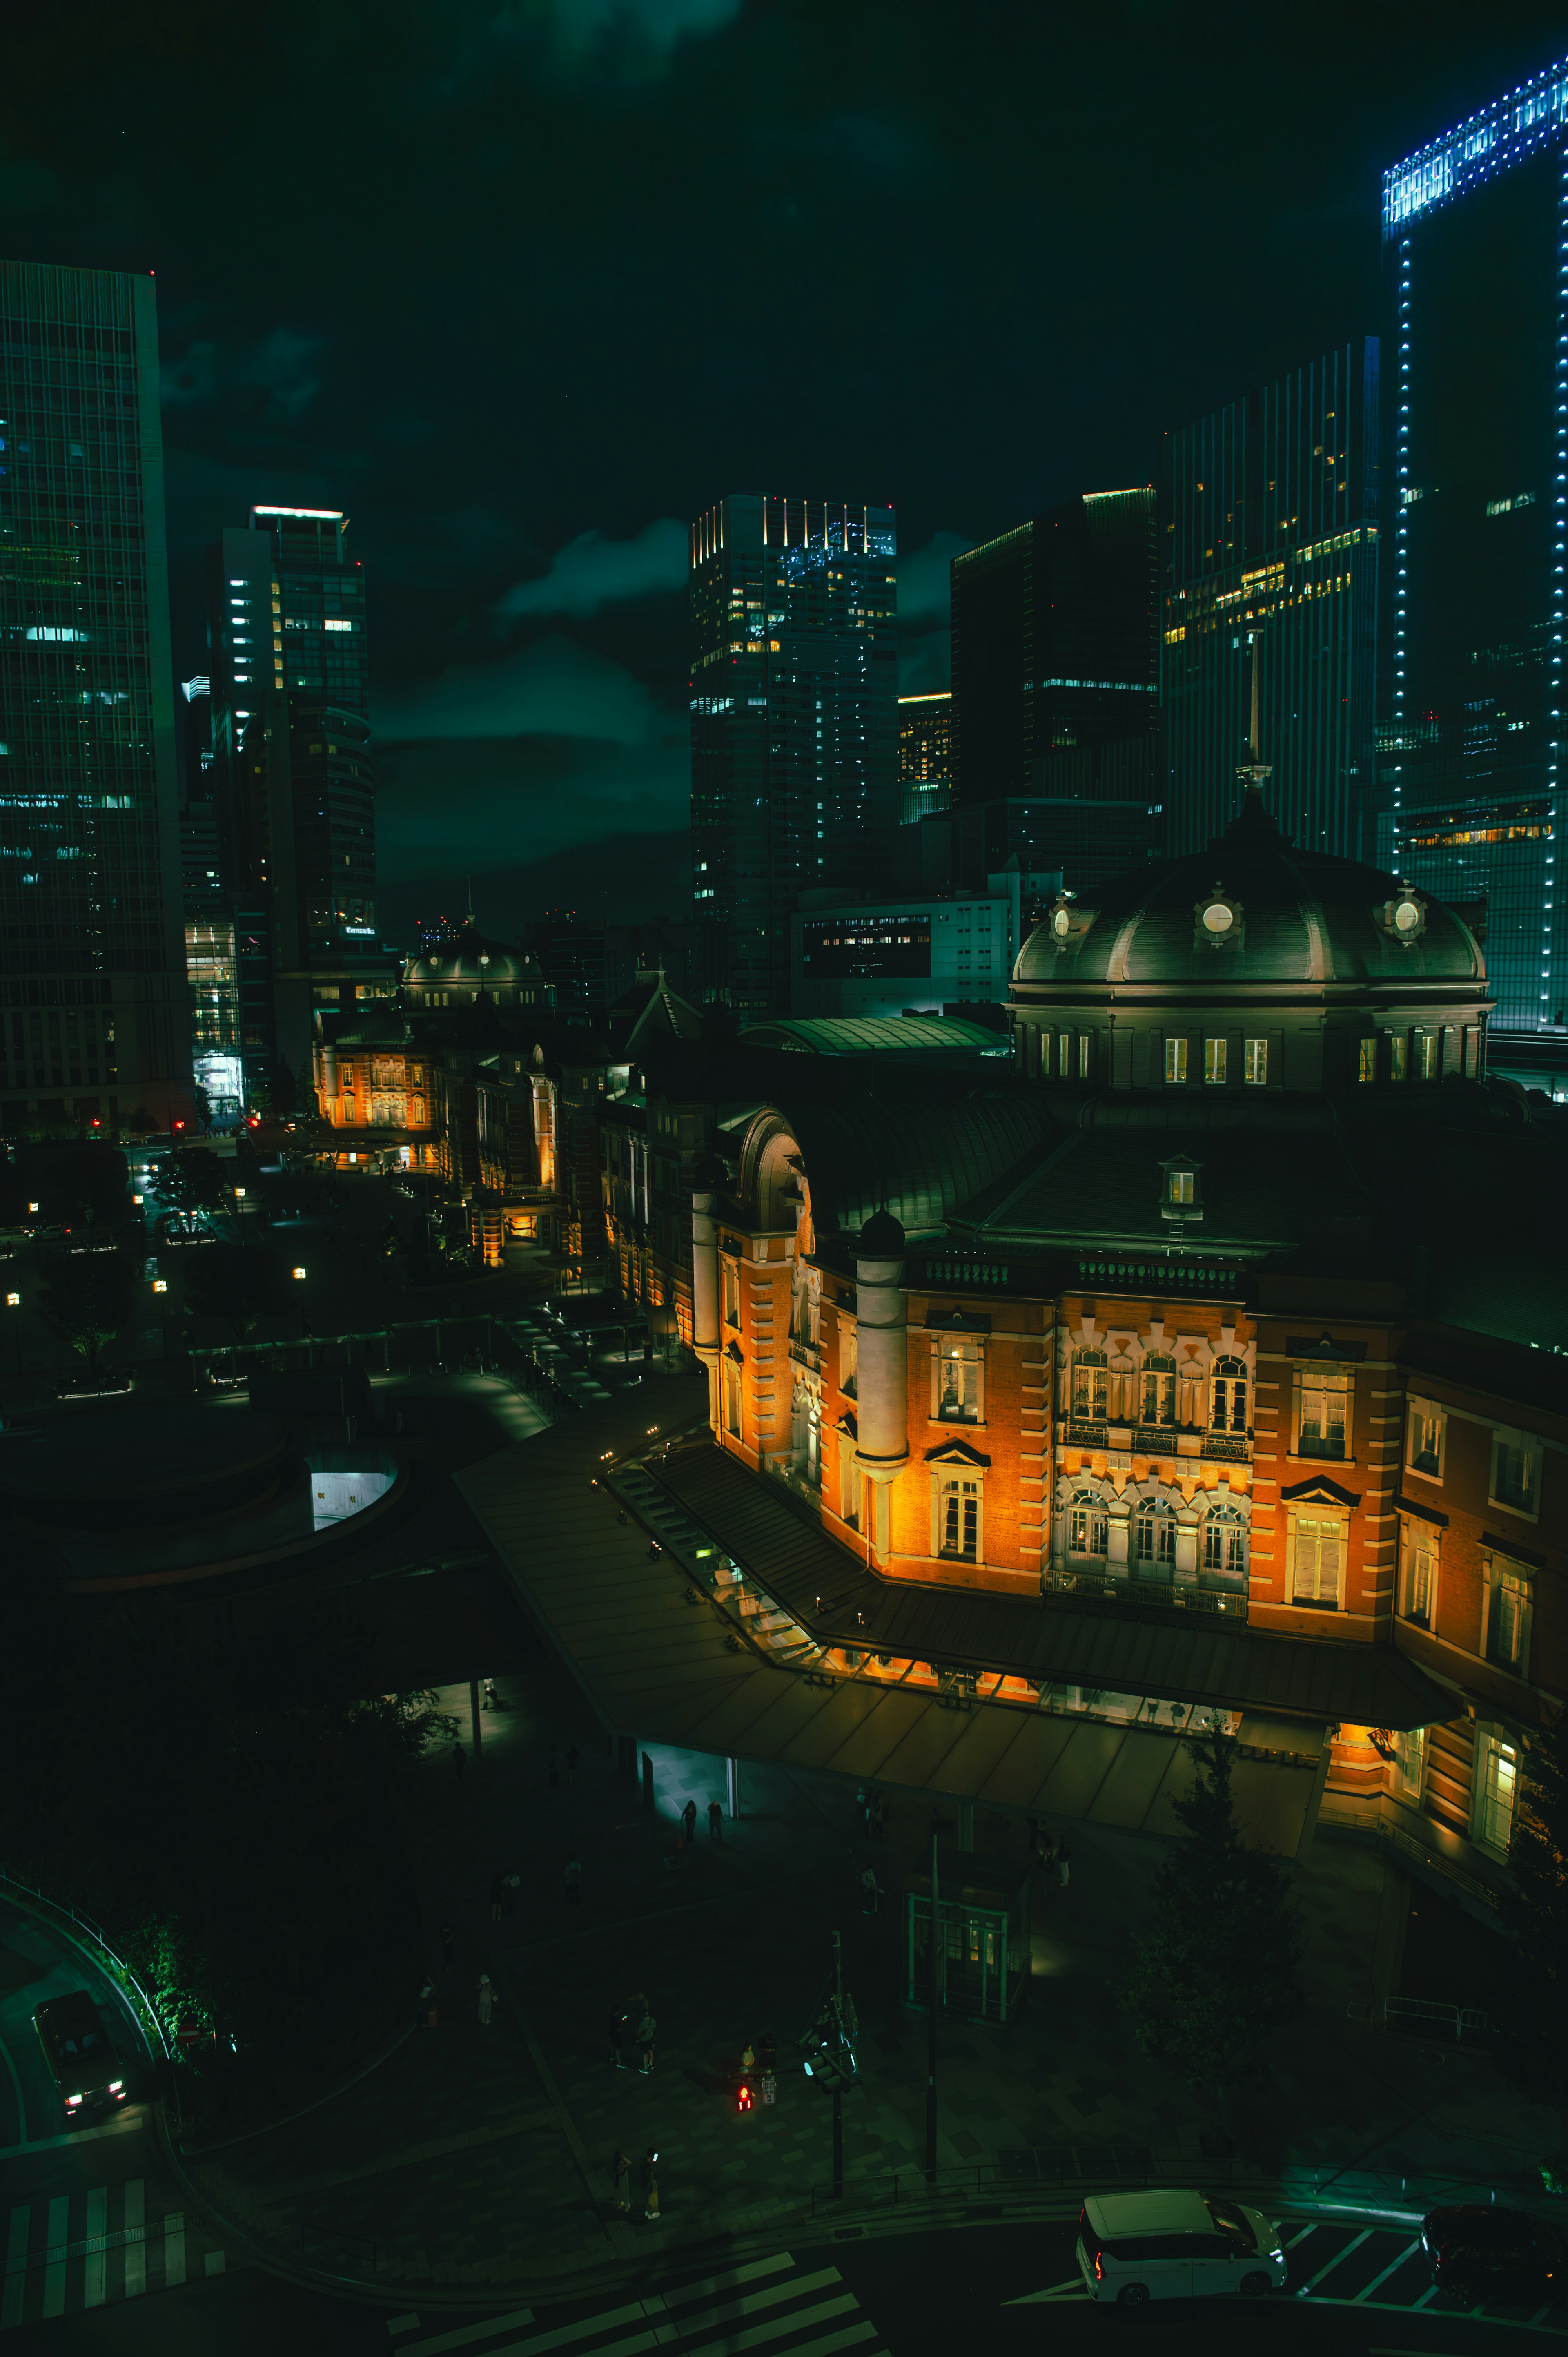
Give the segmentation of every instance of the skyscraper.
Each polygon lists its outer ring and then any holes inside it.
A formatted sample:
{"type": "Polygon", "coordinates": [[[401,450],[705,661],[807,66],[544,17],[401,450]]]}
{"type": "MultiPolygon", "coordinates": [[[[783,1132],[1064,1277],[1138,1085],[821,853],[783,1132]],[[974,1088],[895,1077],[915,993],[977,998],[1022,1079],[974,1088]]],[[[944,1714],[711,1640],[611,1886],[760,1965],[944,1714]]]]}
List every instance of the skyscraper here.
{"type": "Polygon", "coordinates": [[[747,1015],[788,1009],[790,914],[800,888],[830,884],[868,888],[885,868],[897,816],[897,693],[894,510],[762,495],[729,496],[692,526],[692,590],[695,648],[692,676],[692,811],[694,909],[707,945],[705,984],[747,1015]]]}
{"type": "Polygon", "coordinates": [[[368,709],[368,659],[363,576],[346,552],[347,518],[340,511],[257,506],[246,528],[224,530],[218,553],[209,636],[214,764],[239,937],[243,1051],[248,1089],[257,1093],[275,1091],[283,1066],[295,1084],[309,1068],[311,1018],[316,1004],[339,1006],[363,947],[375,944],[374,809],[368,709]]]}
{"type": "Polygon", "coordinates": [[[1170,507],[1162,652],[1166,838],[1174,854],[1199,851],[1241,807],[1237,768],[1248,750],[1252,638],[1260,633],[1261,741],[1273,765],[1272,802],[1281,825],[1302,847],[1344,856],[1373,856],[1379,556],[1379,339],[1366,336],[1167,436],[1170,507]]]}
{"type": "Polygon", "coordinates": [[[1561,836],[1564,544],[1568,531],[1568,63],[1504,94],[1384,174],[1381,212],[1399,354],[1397,411],[1391,451],[1398,499],[1392,513],[1391,647],[1383,730],[1380,856],[1415,884],[1462,901],[1487,895],[1487,960],[1501,1027],[1532,1030],[1568,1023],[1567,942],[1553,882],[1554,843],[1561,836]]]}
{"type": "Polygon", "coordinates": [[[1062,868],[1071,888],[1119,871],[1145,854],[1157,832],[1158,636],[1156,497],[1153,486],[1074,498],[952,561],[951,655],[957,870],[966,883],[976,884],[1016,856],[1026,867],[1062,868]]]}
{"type": "Polygon", "coordinates": [[[177,838],[174,687],[169,641],[155,288],[150,276],[0,263],[0,1121],[8,1131],[40,1123],[115,1123],[142,1109],[165,1126],[191,1109],[177,838]]]}
{"type": "Polygon", "coordinates": [[[899,824],[910,825],[950,807],[954,787],[950,690],[904,694],[898,700],[899,824]]]}

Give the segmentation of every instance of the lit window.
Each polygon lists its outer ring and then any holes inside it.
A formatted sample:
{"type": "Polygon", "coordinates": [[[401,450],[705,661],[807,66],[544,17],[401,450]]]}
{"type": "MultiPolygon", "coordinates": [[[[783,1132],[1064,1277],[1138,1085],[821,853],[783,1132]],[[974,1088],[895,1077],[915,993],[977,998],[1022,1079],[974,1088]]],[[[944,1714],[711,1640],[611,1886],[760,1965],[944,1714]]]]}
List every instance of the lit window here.
{"type": "Polygon", "coordinates": [[[1086,1082],[1091,1078],[1091,1035],[1080,1035],[1078,1041],[1079,1079],[1086,1082]]]}
{"type": "Polygon", "coordinates": [[[1247,1427],[1248,1384],[1245,1361],[1233,1357],[1217,1360],[1213,1369],[1211,1396],[1211,1429],[1244,1433],[1247,1427]]]}
{"type": "Polygon", "coordinates": [[[1297,1453],[1303,1457],[1344,1460],[1350,1379],[1345,1372],[1305,1365],[1296,1369],[1297,1453]]]}
{"type": "Polygon", "coordinates": [[[1192,1170],[1172,1169],[1167,1172],[1167,1201],[1173,1204],[1190,1205],[1195,1201],[1195,1174],[1192,1170]]]}
{"type": "Polygon", "coordinates": [[[1390,1078],[1392,1082],[1404,1082],[1408,1077],[1408,1039],[1403,1033],[1391,1035],[1390,1041],[1390,1078]]]}
{"type": "Polygon", "coordinates": [[[1268,1044],[1266,1038],[1251,1038],[1244,1042],[1243,1083],[1250,1085],[1265,1085],[1267,1077],[1268,1044]]]}
{"type": "Polygon", "coordinates": [[[1103,1421],[1107,1414],[1108,1362],[1104,1351],[1083,1348],[1075,1354],[1072,1373],[1072,1415],[1079,1420],[1103,1421]]]}
{"type": "Polygon", "coordinates": [[[1206,1574],[1229,1577],[1243,1577],[1247,1569],[1247,1530],[1239,1510],[1226,1504],[1211,1508],[1203,1525],[1203,1569],[1206,1574]]]}
{"type": "Polygon", "coordinates": [[[1223,1038],[1208,1038],[1204,1044],[1204,1077],[1207,1083],[1224,1083],[1227,1078],[1228,1041],[1223,1038]]]}
{"type": "Polygon", "coordinates": [[[938,1421],[974,1422],[979,1420],[981,1358],[979,1343],[973,1340],[954,1338],[940,1343],[937,1357],[938,1380],[935,1415],[938,1421]]]}
{"type": "Polygon", "coordinates": [[[1088,1490],[1075,1492],[1069,1506],[1068,1552],[1073,1555],[1104,1557],[1108,1552],[1109,1516],[1105,1503],[1088,1490]]]}
{"type": "Polygon", "coordinates": [[[970,1561],[981,1559],[981,1503],[979,1480],[957,1476],[941,1480],[939,1498],[939,1553],[942,1555],[970,1561]]]}
{"type": "Polygon", "coordinates": [[[1171,1426],[1175,1423],[1176,1371],[1175,1359],[1165,1354],[1152,1354],[1144,1359],[1142,1378],[1142,1423],[1146,1426],[1171,1426]]]}
{"type": "Polygon", "coordinates": [[[1402,1594],[1401,1609],[1402,1617],[1423,1629],[1432,1629],[1436,1600],[1437,1584],[1438,1535],[1434,1527],[1414,1520],[1405,1523],[1402,1555],[1402,1594]]]}
{"type": "Polygon", "coordinates": [[[1507,1855],[1510,1841],[1517,1775],[1517,1757],[1514,1746],[1491,1736],[1483,1736],[1478,1745],[1476,1819],[1476,1831],[1479,1839],[1499,1854],[1507,1855]]]}
{"type": "Polygon", "coordinates": [[[1410,1401],[1407,1437],[1407,1465],[1410,1469],[1430,1480],[1438,1480],[1442,1479],[1446,1420],[1444,1410],[1435,1403],[1412,1397],[1410,1401]]]}
{"type": "Polygon", "coordinates": [[[1133,1523],[1133,1559],[1142,1575],[1147,1577],[1167,1577],[1175,1561],[1176,1517],[1166,1507],[1149,1505],[1140,1509],[1133,1523]]]}
{"type": "Polygon", "coordinates": [[[1418,1043],[1420,1077],[1423,1081],[1432,1081],[1439,1078],[1441,1042],[1440,1035],[1434,1031],[1419,1034],[1418,1043]]]}
{"type": "Polygon", "coordinates": [[[1539,1445],[1532,1437],[1510,1428],[1494,1428],[1489,1501],[1517,1513],[1533,1518],[1537,1510],[1539,1445]]]}
{"type": "Polygon", "coordinates": [[[1292,1596],[1294,1603],[1321,1609],[1338,1608],[1347,1526],[1342,1517],[1314,1512],[1298,1512],[1294,1515],[1292,1536],[1292,1596]]]}
{"type": "Polygon", "coordinates": [[[1419,1800],[1423,1790],[1425,1749],[1425,1729],[1394,1733],[1393,1743],[1396,1778],[1404,1797],[1413,1801],[1419,1800]]]}
{"type": "Polygon", "coordinates": [[[1185,1038],[1167,1038],[1165,1042],[1165,1078],[1167,1083],[1181,1083],[1186,1082],[1187,1074],[1187,1043],[1185,1038]]]}
{"type": "Polygon", "coordinates": [[[1375,1083],[1377,1077],[1377,1041],[1375,1036],[1361,1039],[1359,1045],[1359,1082],[1363,1084],[1375,1083]]]}

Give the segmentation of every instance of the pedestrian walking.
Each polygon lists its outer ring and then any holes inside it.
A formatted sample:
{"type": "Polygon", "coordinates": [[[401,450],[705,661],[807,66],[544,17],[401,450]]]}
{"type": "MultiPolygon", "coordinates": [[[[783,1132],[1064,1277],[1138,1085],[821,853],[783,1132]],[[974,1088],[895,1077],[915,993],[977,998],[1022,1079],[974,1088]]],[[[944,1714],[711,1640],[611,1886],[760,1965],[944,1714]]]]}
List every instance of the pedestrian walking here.
{"type": "Polygon", "coordinates": [[[723,1836],[723,1811],[721,1803],[715,1799],[709,1803],[707,1813],[711,1841],[721,1841],[723,1836]]]}
{"type": "Polygon", "coordinates": [[[618,2214],[628,2215],[630,2209],[629,2196],[630,2158],[618,2148],[613,2157],[610,2169],[612,2186],[613,2205],[618,2214]]]}
{"type": "Polygon", "coordinates": [[[1064,1833],[1058,1846],[1056,1856],[1056,1871],[1058,1889],[1065,1891],[1069,1886],[1070,1863],[1068,1842],[1064,1833]]]}
{"type": "Polygon", "coordinates": [[[877,1880],[874,1866],[867,1865],[861,1877],[861,1886],[863,1896],[863,1914],[874,1916],[879,1913],[879,1901],[884,1893],[877,1880]]]}
{"type": "Polygon", "coordinates": [[[650,2011],[645,2011],[639,2019],[636,2033],[636,2041],[639,2055],[639,2072],[644,2075],[650,2073],[653,2068],[654,2049],[657,2033],[656,2020],[650,2011]]]}
{"type": "Polygon", "coordinates": [[[422,1987],[416,2003],[415,2024],[433,2028],[436,2025],[437,2013],[433,1985],[427,1981],[422,1987]]]}
{"type": "Polygon", "coordinates": [[[502,1919],[506,1886],[504,1875],[499,1873],[493,1878],[490,1889],[490,1910],[492,1922],[499,1923],[502,1919]]]}
{"type": "Polygon", "coordinates": [[[870,1823],[870,1798],[865,1786],[857,1786],[856,1798],[856,1804],[861,1815],[863,1831],[868,1831],[870,1823]]]}
{"type": "Polygon", "coordinates": [[[466,1781],[467,1756],[461,1743],[455,1738],[452,1756],[454,1768],[459,1787],[463,1787],[466,1781]]]}
{"type": "Polygon", "coordinates": [[[575,1855],[567,1861],[564,1872],[564,1896],[568,1903],[580,1904],[580,1890],[582,1868],[580,1860],[575,1855]]]}
{"type": "Polygon", "coordinates": [[[625,2050],[630,2039],[631,2024],[627,2009],[617,2007],[609,2018],[608,2038],[611,2061],[618,2069],[628,2069],[631,2067],[625,2060],[625,2050]]]}
{"type": "Polygon", "coordinates": [[[557,1750],[553,1747],[548,1753],[547,1769],[547,1778],[549,1789],[553,1793],[557,1791],[559,1784],[559,1763],[557,1750]]]}
{"type": "Polygon", "coordinates": [[[493,1713],[499,1709],[495,1683],[493,1678],[486,1677],[483,1682],[483,1708],[493,1713]]]}
{"type": "Polygon", "coordinates": [[[658,2152],[656,2146],[650,2145],[641,2166],[641,2179],[644,2205],[644,2218],[656,2222],[660,2215],[659,2193],[657,2178],[658,2152]]]}
{"type": "Polygon", "coordinates": [[[690,1848],[694,1843],[695,1827],[697,1816],[697,1807],[694,1799],[689,1799],[682,1813],[682,1823],[683,1827],[685,1846],[690,1848]]]}
{"type": "Polygon", "coordinates": [[[478,1996],[478,2013],[480,2025],[488,2029],[491,2025],[495,1995],[494,1987],[488,1974],[480,1974],[478,1996]]]}
{"type": "Polygon", "coordinates": [[[574,1745],[567,1749],[565,1755],[566,1778],[568,1789],[575,1789],[578,1764],[580,1756],[577,1748],[574,1745]]]}

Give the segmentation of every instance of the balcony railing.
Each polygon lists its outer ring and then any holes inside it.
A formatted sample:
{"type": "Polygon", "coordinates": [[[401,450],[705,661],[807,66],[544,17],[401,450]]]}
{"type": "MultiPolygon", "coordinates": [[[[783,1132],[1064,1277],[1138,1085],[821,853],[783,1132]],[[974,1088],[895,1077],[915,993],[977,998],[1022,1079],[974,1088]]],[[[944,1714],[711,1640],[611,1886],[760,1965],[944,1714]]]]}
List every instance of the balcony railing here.
{"type": "Polygon", "coordinates": [[[1106,1424],[1101,1421],[1069,1420],[1065,1426],[1066,1445],[1102,1449],[1106,1445],[1106,1424]]]}
{"type": "Polygon", "coordinates": [[[789,1343],[789,1351],[791,1361],[814,1372],[820,1371],[821,1358],[820,1348],[791,1337],[789,1343]]]}
{"type": "Polygon", "coordinates": [[[1244,1591],[1220,1592],[1176,1582],[1117,1576],[1100,1566],[1087,1563],[1083,1567],[1050,1566],[1043,1573],[1042,1587],[1047,1598],[1117,1602],[1221,1617],[1239,1622],[1247,1620],[1247,1599],[1244,1591]]]}

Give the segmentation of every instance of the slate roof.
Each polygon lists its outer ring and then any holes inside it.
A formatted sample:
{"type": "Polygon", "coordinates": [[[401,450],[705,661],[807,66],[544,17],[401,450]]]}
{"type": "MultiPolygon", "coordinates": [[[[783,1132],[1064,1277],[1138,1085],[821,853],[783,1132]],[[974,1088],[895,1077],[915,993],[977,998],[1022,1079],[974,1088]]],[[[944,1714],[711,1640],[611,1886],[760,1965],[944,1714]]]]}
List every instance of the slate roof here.
{"type": "Polygon", "coordinates": [[[836,1056],[869,1053],[924,1059],[941,1052],[1010,1059],[1011,1049],[1006,1034],[965,1018],[928,1017],[779,1017],[749,1027],[741,1034],[741,1043],[751,1048],[766,1047],[794,1052],[836,1056]]]}

